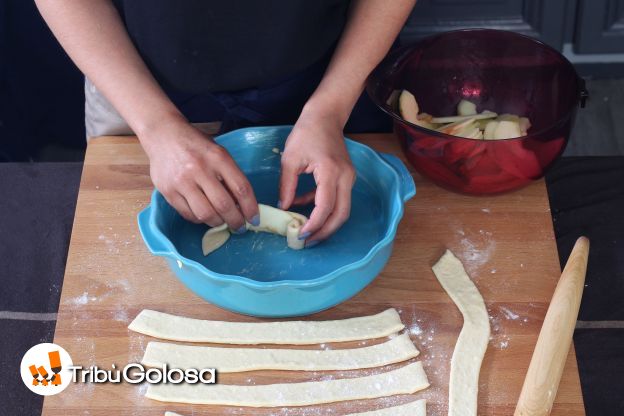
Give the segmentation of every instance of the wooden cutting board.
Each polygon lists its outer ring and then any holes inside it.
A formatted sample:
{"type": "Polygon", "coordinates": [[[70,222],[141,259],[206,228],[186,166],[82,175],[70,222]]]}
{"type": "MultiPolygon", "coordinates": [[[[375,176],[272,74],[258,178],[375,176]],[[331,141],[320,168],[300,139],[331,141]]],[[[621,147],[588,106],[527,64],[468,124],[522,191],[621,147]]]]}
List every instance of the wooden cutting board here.
{"type": "MultiPolygon", "coordinates": [[[[462,323],[461,315],[436,280],[430,268],[448,247],[461,259],[483,295],[491,317],[492,337],[481,372],[479,398],[479,415],[512,415],[545,312],[561,271],[558,259],[545,183],[541,180],[518,192],[496,197],[469,197],[448,192],[415,175],[417,196],[407,203],[404,217],[399,227],[392,256],[386,268],[372,284],[352,299],[336,307],[306,318],[319,320],[344,318],[377,313],[389,307],[397,308],[418,350],[432,385],[428,390],[414,395],[290,409],[258,409],[164,404],[143,398],[147,385],[111,384],[71,384],[62,394],[45,398],[43,415],[162,415],[166,409],[188,415],[325,415],[339,415],[391,406],[422,398],[428,399],[429,415],[446,415],[450,357],[462,323]]],[[[68,350],[75,364],[110,369],[113,363],[119,368],[131,362],[139,362],[150,338],[127,330],[128,323],[144,308],[204,319],[251,321],[259,320],[228,312],[205,302],[184,287],[167,267],[163,259],[150,255],[137,229],[136,214],[148,204],[152,189],[147,159],[136,139],[103,137],[92,140],[87,150],[68,258],[54,341],[68,350]]],[[[220,376],[220,383],[257,384],[361,376],[398,367],[391,367],[376,370],[313,373],[265,371],[220,376]]],[[[572,416],[585,415],[575,355],[572,347],[552,414],[572,416]]],[[[354,138],[380,151],[403,156],[396,139],[390,134],[369,134],[354,138]]],[[[384,340],[317,346],[309,348],[335,348],[356,347],[383,341],[384,340]]]]}

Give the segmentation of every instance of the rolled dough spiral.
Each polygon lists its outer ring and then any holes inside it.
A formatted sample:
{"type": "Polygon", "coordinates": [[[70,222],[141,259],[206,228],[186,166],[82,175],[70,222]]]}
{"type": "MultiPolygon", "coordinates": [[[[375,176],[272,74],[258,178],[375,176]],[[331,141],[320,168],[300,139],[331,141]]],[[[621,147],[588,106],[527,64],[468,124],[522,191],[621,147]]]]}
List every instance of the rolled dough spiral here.
{"type": "MultiPolygon", "coordinates": [[[[288,247],[297,250],[304,248],[305,241],[298,238],[301,229],[307,220],[305,216],[297,213],[283,210],[263,204],[259,204],[260,225],[255,226],[247,222],[246,225],[247,230],[258,232],[268,232],[286,237],[288,247]]],[[[231,232],[224,223],[223,225],[209,229],[204,235],[202,239],[202,249],[204,256],[221,247],[229,239],[231,232]]]]}

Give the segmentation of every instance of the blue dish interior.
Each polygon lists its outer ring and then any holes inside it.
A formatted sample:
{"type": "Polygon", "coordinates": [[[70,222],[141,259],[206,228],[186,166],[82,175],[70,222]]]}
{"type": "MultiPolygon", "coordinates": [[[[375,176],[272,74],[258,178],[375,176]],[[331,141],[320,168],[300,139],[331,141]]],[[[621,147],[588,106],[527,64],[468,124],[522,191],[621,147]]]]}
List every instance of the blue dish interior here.
{"type": "MultiPolygon", "coordinates": [[[[396,181],[391,176],[392,169],[379,160],[373,152],[364,146],[349,141],[347,145],[358,174],[352,195],[352,206],[350,218],[332,237],[315,247],[296,251],[288,248],[284,237],[263,233],[249,232],[243,235],[232,235],[226,244],[208,256],[204,256],[201,250],[201,238],[209,226],[187,222],[170,207],[161,195],[157,194],[155,201],[159,214],[156,219],[156,225],[173,244],[181,256],[199,263],[211,271],[222,274],[240,276],[259,282],[298,281],[315,279],[333,272],[342,267],[363,259],[392,229],[391,224],[397,206],[402,206],[396,181]]],[[[277,204],[280,166],[280,155],[273,152],[274,148],[282,149],[290,128],[252,130],[237,136],[224,135],[216,140],[227,149],[251,181],[258,202],[274,206],[277,204]]],[[[312,175],[301,175],[297,193],[303,193],[314,188],[312,175]]],[[[308,217],[313,206],[292,208],[308,217]]]]}

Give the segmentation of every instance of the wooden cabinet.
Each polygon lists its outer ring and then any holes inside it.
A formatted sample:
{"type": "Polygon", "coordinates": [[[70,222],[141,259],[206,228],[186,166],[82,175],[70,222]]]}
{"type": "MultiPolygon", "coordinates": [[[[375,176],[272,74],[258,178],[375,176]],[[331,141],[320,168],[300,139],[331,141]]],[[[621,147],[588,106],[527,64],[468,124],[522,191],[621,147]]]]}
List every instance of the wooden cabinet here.
{"type": "Polygon", "coordinates": [[[476,27],[501,29],[514,31],[538,38],[558,49],[562,49],[566,32],[569,14],[575,9],[577,0],[419,0],[416,5],[401,35],[402,42],[409,43],[431,34],[451,30],[476,27]]]}
{"type": "Polygon", "coordinates": [[[561,51],[565,42],[571,44],[576,54],[615,54],[624,53],[624,0],[419,0],[400,35],[403,43],[410,43],[429,35],[445,31],[467,28],[490,28],[510,30],[538,38],[561,51]]]}
{"type": "Polygon", "coordinates": [[[576,24],[576,29],[574,33],[574,44],[575,52],[583,54],[592,53],[624,53],[624,0],[578,0],[578,4],[576,24]]]}

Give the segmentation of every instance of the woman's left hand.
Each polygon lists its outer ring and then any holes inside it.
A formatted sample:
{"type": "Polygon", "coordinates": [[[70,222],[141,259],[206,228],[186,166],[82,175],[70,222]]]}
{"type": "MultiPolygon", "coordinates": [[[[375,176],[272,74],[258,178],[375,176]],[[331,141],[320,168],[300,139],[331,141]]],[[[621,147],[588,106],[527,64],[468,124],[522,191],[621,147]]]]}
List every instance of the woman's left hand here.
{"type": "Polygon", "coordinates": [[[306,246],[312,246],[332,235],[349,218],[351,206],[351,193],[356,177],[343,137],[343,125],[335,115],[304,110],[287,139],[281,162],[280,199],[280,208],[287,210],[292,205],[303,205],[314,201],[315,206],[309,219],[301,230],[299,239],[306,239],[306,246]],[[316,190],[301,196],[295,196],[299,175],[304,173],[312,174],[316,183],[316,190]]]}

